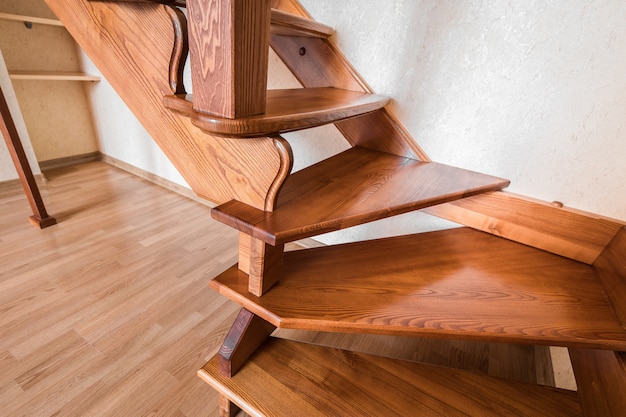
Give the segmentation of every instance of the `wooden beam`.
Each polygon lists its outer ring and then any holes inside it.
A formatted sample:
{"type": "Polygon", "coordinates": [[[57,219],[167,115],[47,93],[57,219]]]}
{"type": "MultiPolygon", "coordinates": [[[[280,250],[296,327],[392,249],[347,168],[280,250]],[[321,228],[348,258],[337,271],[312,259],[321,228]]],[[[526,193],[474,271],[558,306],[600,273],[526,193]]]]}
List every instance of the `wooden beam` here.
{"type": "Polygon", "coordinates": [[[0,114],[1,116],[0,129],[5,140],[10,154],[34,215],[29,218],[30,222],[40,228],[45,228],[53,225],[57,223],[56,219],[48,215],[42,198],[40,193],[20,139],[3,92],[0,86],[0,114]]]}
{"type": "Polygon", "coordinates": [[[505,238],[586,263],[591,265],[620,229],[624,226],[622,222],[597,215],[563,207],[556,203],[552,204],[507,192],[496,191],[466,198],[427,208],[421,211],[505,238]]]}
{"type": "Polygon", "coordinates": [[[287,142],[279,138],[258,138],[246,140],[213,137],[197,129],[189,119],[163,107],[163,96],[171,94],[170,65],[175,38],[172,20],[163,6],[155,3],[113,2],[89,2],[85,0],[45,0],[51,9],[64,23],[70,33],[77,41],[175,166],[196,194],[216,204],[221,204],[231,200],[241,201],[261,210],[270,210],[281,182],[285,179],[291,165],[287,142]]]}

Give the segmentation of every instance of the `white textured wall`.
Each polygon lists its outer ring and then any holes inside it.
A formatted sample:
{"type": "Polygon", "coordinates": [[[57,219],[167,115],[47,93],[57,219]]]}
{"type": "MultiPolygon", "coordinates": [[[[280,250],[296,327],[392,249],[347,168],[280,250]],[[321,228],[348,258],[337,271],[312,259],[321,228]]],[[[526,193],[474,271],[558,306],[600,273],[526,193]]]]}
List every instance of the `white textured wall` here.
{"type": "MultiPolygon", "coordinates": [[[[549,201],[558,200],[568,206],[626,220],[626,62],[626,3],[622,0],[521,1],[319,0],[300,0],[313,17],[336,28],[335,41],[375,92],[393,97],[391,109],[433,160],[508,178],[512,181],[510,191],[549,201]]],[[[103,152],[170,179],[181,180],[146,134],[122,108],[121,102],[102,84],[94,87],[92,98],[103,152]]],[[[444,226],[446,222],[433,222],[428,216],[413,213],[323,237],[328,242],[402,233],[444,226]]],[[[347,146],[332,127],[287,136],[295,150],[297,170],[347,146]]],[[[270,87],[295,86],[294,79],[272,58],[270,87]]]]}
{"type": "MultiPolygon", "coordinates": [[[[492,1],[348,0],[336,1],[302,0],[303,4],[315,18],[333,26],[337,43],[371,87],[378,93],[393,97],[392,110],[433,160],[505,177],[512,181],[511,191],[549,201],[558,200],[568,206],[626,220],[626,10],[626,2],[619,0],[589,1],[492,1]]],[[[367,228],[342,233],[345,239],[369,237],[367,228]]],[[[409,214],[401,221],[419,230],[422,219],[409,214]]],[[[402,230],[402,225],[389,223],[378,228],[392,228],[392,234],[402,230]]]]}

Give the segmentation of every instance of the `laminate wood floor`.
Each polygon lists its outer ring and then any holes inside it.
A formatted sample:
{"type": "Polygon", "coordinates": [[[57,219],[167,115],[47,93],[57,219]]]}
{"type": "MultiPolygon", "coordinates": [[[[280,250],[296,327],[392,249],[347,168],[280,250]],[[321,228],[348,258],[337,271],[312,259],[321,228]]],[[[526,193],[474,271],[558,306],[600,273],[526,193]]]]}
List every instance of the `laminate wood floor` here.
{"type": "MultiPolygon", "coordinates": [[[[49,213],[60,223],[40,231],[28,223],[29,208],[19,183],[0,184],[0,416],[46,417],[51,416],[218,416],[217,394],[195,374],[217,350],[239,307],[208,288],[208,281],[237,261],[238,232],[211,219],[210,208],[99,161],[47,172],[48,183],[41,190],[49,213]]],[[[278,334],[305,341],[452,366],[523,380],[551,384],[551,370],[546,349],[520,346],[354,335],[283,331],[278,334]]]]}

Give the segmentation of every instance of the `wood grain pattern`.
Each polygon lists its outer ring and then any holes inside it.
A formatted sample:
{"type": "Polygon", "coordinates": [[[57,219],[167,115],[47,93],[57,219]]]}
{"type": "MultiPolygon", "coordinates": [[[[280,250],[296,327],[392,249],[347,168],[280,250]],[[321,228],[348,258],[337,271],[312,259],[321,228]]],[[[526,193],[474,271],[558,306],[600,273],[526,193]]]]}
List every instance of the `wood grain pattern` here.
{"type": "Polygon", "coordinates": [[[33,215],[29,217],[30,222],[41,229],[57,224],[56,219],[48,214],[40,192],[25,152],[3,91],[0,87],[0,131],[4,138],[12,160],[32,211],[33,215]]]}
{"type": "Polygon", "coordinates": [[[261,138],[245,142],[212,137],[193,126],[189,120],[164,108],[162,104],[163,96],[171,94],[169,79],[169,64],[174,43],[174,33],[171,20],[163,6],[158,4],[123,2],[88,2],[84,0],[46,0],[52,11],[65,23],[68,30],[95,63],[159,146],[174,164],[196,194],[218,205],[234,198],[265,211],[268,191],[273,186],[278,173],[283,170],[282,156],[277,149],[273,138],[261,138]]]}
{"type": "Polygon", "coordinates": [[[434,207],[426,208],[425,212],[509,239],[589,264],[595,260],[619,230],[623,227],[624,223],[617,220],[605,218],[596,214],[569,209],[556,207],[548,203],[509,193],[493,192],[456,201],[434,207]]]}
{"type": "Polygon", "coordinates": [[[285,253],[281,280],[261,298],[248,293],[248,277],[234,266],[215,278],[211,284],[219,292],[280,328],[401,335],[530,344],[572,346],[620,350],[626,349],[626,330],[616,318],[605,292],[590,266],[468,228],[449,230],[285,253]]]}
{"type": "Polygon", "coordinates": [[[299,16],[286,12],[280,10],[272,9],[271,16],[271,33],[274,34],[288,36],[302,36],[309,37],[326,38],[332,35],[333,29],[330,27],[310,19],[299,16]]]}
{"type": "Polygon", "coordinates": [[[594,269],[599,280],[603,285],[614,309],[616,316],[626,330],[626,227],[623,227],[596,260],[593,265],[594,269]]]}
{"type": "Polygon", "coordinates": [[[208,278],[236,261],[237,233],[210,218],[208,207],[149,183],[103,163],[95,163],[48,171],[46,184],[42,186],[49,207],[59,218],[59,226],[38,230],[21,221],[20,207],[28,203],[18,185],[0,187],[0,415],[5,416],[60,416],[109,417],[150,415],[198,417],[217,415],[217,394],[196,377],[196,372],[218,349],[238,311],[238,307],[208,288],[208,278]]]}
{"type": "Polygon", "coordinates": [[[418,415],[427,417],[434,416],[566,416],[570,417],[582,415],[575,392],[504,380],[474,373],[350,352],[270,338],[239,373],[230,379],[220,375],[214,358],[200,370],[199,376],[222,394],[228,397],[252,416],[400,416],[418,415]]]}
{"type": "Polygon", "coordinates": [[[570,355],[577,383],[579,396],[585,416],[593,417],[597,416],[608,417],[626,417],[626,354],[622,352],[603,351],[584,349],[569,349],[570,355]]]}
{"type": "MultiPolygon", "coordinates": [[[[295,9],[295,13],[291,13],[287,11],[272,8],[271,13],[271,33],[289,36],[304,36],[324,38],[331,36],[334,30],[327,25],[314,21],[302,14],[302,9],[295,9]]],[[[91,1],[102,1],[135,2],[149,2],[175,6],[186,7],[186,0],[88,0],[91,1]]],[[[288,5],[282,7],[288,10],[294,10],[288,5]]],[[[3,13],[0,13],[0,18],[2,18],[3,13]]],[[[57,23],[61,26],[61,21],[57,23]]],[[[24,20],[22,19],[12,19],[15,20],[24,20]]],[[[277,3],[273,0],[272,3],[277,3]]]]}
{"type": "Polygon", "coordinates": [[[389,102],[387,97],[331,88],[312,88],[304,89],[269,90],[267,94],[267,101],[265,114],[234,119],[222,118],[194,111],[188,112],[192,106],[180,100],[195,102],[195,95],[165,96],[164,101],[165,106],[182,114],[190,117],[194,125],[210,134],[217,135],[244,137],[270,136],[281,133],[310,128],[357,116],[380,109],[389,102]]]}
{"type": "Polygon", "coordinates": [[[192,82],[195,96],[193,106],[195,111],[231,119],[265,113],[270,25],[270,0],[209,0],[207,1],[191,1],[187,6],[189,17],[189,38],[192,82]]]}
{"type": "Polygon", "coordinates": [[[237,201],[231,201],[212,210],[214,218],[266,242],[272,244],[288,242],[423,208],[432,205],[507,186],[507,180],[431,162],[423,162],[374,151],[364,148],[356,147],[291,175],[286,181],[273,213],[263,213],[237,201]]]}

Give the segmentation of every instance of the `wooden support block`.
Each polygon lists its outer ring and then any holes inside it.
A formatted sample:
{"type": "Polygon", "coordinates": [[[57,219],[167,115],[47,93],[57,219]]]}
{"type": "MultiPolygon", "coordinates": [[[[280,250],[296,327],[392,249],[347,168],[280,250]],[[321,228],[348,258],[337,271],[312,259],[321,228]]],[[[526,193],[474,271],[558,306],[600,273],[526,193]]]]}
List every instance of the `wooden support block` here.
{"type": "Polygon", "coordinates": [[[259,297],[280,279],[283,260],[284,248],[284,244],[279,244],[275,246],[270,245],[256,238],[252,238],[251,241],[249,265],[249,292],[259,297]]]}
{"type": "Polygon", "coordinates": [[[194,0],[187,2],[189,22],[189,41],[191,60],[191,68],[194,97],[194,111],[211,114],[230,119],[265,113],[268,57],[271,9],[269,0],[214,0],[206,1],[194,0]]]}
{"type": "Polygon", "coordinates": [[[250,261],[252,241],[253,237],[248,234],[240,232],[239,239],[238,267],[243,273],[250,274],[250,261]]]}
{"type": "Polygon", "coordinates": [[[232,377],[244,364],[248,359],[276,328],[276,327],[247,310],[242,308],[239,313],[227,335],[218,353],[219,368],[222,375],[228,377],[232,377]]]}

